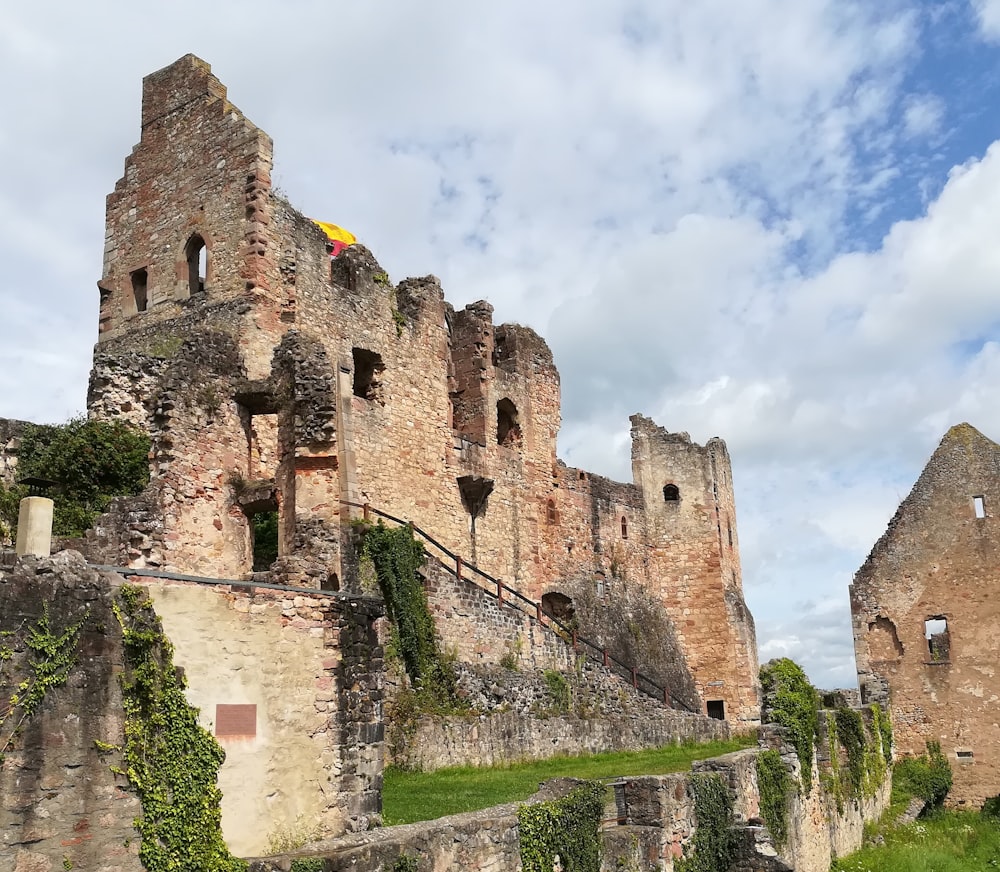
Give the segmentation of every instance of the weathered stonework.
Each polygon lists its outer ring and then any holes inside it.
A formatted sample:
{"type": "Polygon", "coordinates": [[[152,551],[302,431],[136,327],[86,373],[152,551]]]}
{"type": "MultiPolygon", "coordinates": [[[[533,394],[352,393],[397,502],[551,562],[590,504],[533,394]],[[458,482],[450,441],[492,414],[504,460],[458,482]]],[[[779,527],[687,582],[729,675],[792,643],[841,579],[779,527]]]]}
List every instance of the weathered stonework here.
{"type": "Polygon", "coordinates": [[[17,479],[17,452],[24,429],[27,425],[27,422],[12,419],[0,419],[0,483],[9,487],[15,484],[17,479]]]}
{"type": "MultiPolygon", "coordinates": [[[[133,576],[130,581],[147,589],[188,683],[186,698],[200,710],[199,721],[222,745],[227,757],[219,773],[224,837],[236,855],[264,851],[269,835],[302,826],[332,835],[367,828],[380,822],[383,755],[382,696],[383,662],[375,623],[382,613],[382,602],[353,596],[209,586],[133,576]]],[[[0,867],[22,872],[61,867],[66,857],[79,869],[138,870],[138,836],[131,822],[142,812],[127,780],[111,771],[120,766],[124,719],[118,675],[123,669],[121,628],[111,606],[123,578],[89,569],[77,552],[65,551],[44,560],[26,558],[0,569],[0,631],[7,633],[36,622],[48,603],[51,628],[59,633],[85,615],[78,658],[65,687],[50,690],[40,710],[27,719],[0,769],[0,867]]],[[[2,706],[15,689],[0,683],[2,706]]],[[[14,728],[7,722],[0,730],[0,741],[14,728]]]]}
{"type": "MultiPolygon", "coordinates": [[[[79,554],[66,551],[47,559],[24,558],[8,568],[0,567],[0,629],[2,646],[12,648],[13,660],[3,662],[0,674],[0,705],[6,710],[10,694],[18,691],[7,683],[16,665],[30,654],[16,642],[24,627],[36,625],[47,606],[50,626],[58,634],[83,619],[76,661],[64,686],[48,690],[39,710],[25,721],[0,765],[0,868],[21,872],[69,868],[100,869],[109,872],[139,872],[138,839],[132,823],[141,810],[125,779],[113,773],[111,767],[122,763],[120,753],[100,750],[122,744],[123,716],[118,674],[123,668],[120,625],[112,613],[112,601],[122,579],[88,569],[79,554]]],[[[0,728],[0,741],[6,741],[16,726],[7,719],[0,728]]]]}
{"type": "Polygon", "coordinates": [[[444,545],[536,600],[559,595],[576,604],[581,632],[634,657],[640,667],[701,709],[750,726],[759,720],[754,629],[742,595],[731,469],[724,442],[714,438],[704,448],[637,415],[632,420],[634,484],[621,484],[563,465],[554,455],[560,422],[559,376],[546,342],[526,326],[492,324],[492,306],[480,301],[455,312],[433,276],[393,283],[366,248],[357,244],[330,260],[325,235],[271,188],[272,141],[228,102],[225,89],[203,61],[189,55],[143,81],[142,136],[108,202],[99,335],[88,401],[91,416],[124,417],[147,430],[152,438],[152,475],[145,516],[128,536],[102,538],[133,564],[222,577],[246,577],[253,563],[252,514],[278,511],[279,553],[271,578],[305,587],[356,590],[347,502],[367,503],[421,525],[444,545]],[[640,616],[634,638],[623,637],[621,623],[602,621],[600,597],[614,615],[640,616]]]}
{"type": "Polygon", "coordinates": [[[950,428],[851,584],[851,604],[858,676],[864,701],[890,703],[898,754],[921,754],[928,740],[939,741],[952,766],[955,780],[947,802],[959,805],[980,805],[986,798],[1000,793],[1000,746],[996,710],[1000,695],[1000,662],[995,631],[1000,618],[1000,447],[966,423],[950,428]]]}

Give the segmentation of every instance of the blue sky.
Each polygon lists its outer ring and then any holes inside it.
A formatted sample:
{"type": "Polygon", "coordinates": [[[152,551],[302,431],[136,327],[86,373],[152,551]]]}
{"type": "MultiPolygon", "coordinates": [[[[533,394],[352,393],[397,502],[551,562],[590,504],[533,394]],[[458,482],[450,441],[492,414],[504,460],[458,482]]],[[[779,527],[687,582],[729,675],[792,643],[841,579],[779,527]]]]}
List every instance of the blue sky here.
{"type": "Polygon", "coordinates": [[[275,138],[275,180],[303,212],[347,226],[369,245],[394,279],[434,273],[455,305],[489,298],[499,319],[528,323],[550,340],[563,379],[564,417],[559,453],[568,462],[628,480],[628,414],[639,411],[702,442],[716,434],[727,440],[733,458],[745,587],[758,627],[761,656],[793,655],[822,686],[854,682],[846,586],[948,426],[964,420],[999,438],[1000,247],[996,243],[1000,196],[1000,0],[852,2],[848,0],[724,0],[482,4],[377,0],[347,6],[301,0],[163,4],[148,8],[107,0],[71,7],[48,0],[26,5],[0,0],[0,70],[7,85],[0,100],[0,157],[8,170],[0,195],[0,300],[6,329],[0,351],[0,416],[57,421],[82,410],[96,318],[105,201],[139,132],[140,78],[190,51],[209,61],[239,108],[275,138]]]}

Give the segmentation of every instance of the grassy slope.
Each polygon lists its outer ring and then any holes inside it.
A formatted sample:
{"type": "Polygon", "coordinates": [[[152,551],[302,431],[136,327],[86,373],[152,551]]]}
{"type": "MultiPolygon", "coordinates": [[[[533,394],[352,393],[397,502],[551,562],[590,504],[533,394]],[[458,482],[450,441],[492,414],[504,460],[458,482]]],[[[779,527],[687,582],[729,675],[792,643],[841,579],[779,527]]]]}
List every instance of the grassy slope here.
{"type": "Polygon", "coordinates": [[[975,812],[942,811],[904,827],[890,828],[883,831],[884,845],[866,847],[848,857],[834,862],[832,869],[842,872],[981,872],[985,870],[1000,869],[1000,822],[985,819],[975,812]]]}
{"type": "Polygon", "coordinates": [[[383,794],[383,817],[387,825],[434,819],[446,815],[489,807],[498,804],[526,799],[537,790],[540,782],[550,778],[564,776],[591,779],[604,779],[627,775],[660,774],[687,770],[693,761],[716,756],[755,744],[756,740],[752,738],[700,744],[688,743],[633,753],[613,753],[576,757],[563,757],[500,768],[479,768],[465,767],[426,772],[408,772],[392,769],[386,770],[383,794]]]}

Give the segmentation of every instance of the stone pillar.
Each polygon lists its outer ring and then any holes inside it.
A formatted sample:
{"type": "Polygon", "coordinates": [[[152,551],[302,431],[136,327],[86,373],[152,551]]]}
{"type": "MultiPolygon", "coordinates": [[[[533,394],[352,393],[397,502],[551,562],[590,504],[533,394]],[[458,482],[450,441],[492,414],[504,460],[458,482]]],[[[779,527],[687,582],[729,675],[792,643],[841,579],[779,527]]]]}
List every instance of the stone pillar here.
{"type": "Polygon", "coordinates": [[[30,555],[40,557],[46,557],[50,555],[54,504],[52,500],[44,497],[30,496],[20,500],[16,546],[16,552],[18,556],[30,555]]]}

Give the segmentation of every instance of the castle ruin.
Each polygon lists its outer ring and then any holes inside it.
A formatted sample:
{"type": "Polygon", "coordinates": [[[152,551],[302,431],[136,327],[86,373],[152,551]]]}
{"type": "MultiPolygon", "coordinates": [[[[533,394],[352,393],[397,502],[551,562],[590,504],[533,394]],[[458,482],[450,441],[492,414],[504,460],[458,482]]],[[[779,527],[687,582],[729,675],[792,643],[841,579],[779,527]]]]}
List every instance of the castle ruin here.
{"type": "Polygon", "coordinates": [[[953,767],[954,783],[947,802],[977,807],[1000,791],[1000,739],[996,711],[999,694],[997,627],[1000,620],[1000,531],[996,509],[1000,502],[1000,447],[968,424],[959,424],[948,431],[855,578],[850,590],[857,671],[863,702],[891,703],[895,745],[898,753],[920,755],[929,741],[938,741],[953,767]]]}
{"type": "Polygon", "coordinates": [[[454,311],[433,276],[392,283],[366,247],[356,244],[332,258],[325,233],[271,188],[272,141],[234,107],[208,65],[190,54],[143,80],[142,133],[108,202],[99,330],[88,397],[90,416],[127,419],[152,436],[151,484],[127,524],[97,529],[105,562],[221,577],[246,578],[254,564],[253,515],[278,513],[278,556],[268,577],[304,587],[350,591],[355,583],[349,523],[364,503],[417,523],[451,550],[566,615],[581,596],[612,599],[637,588],[660,604],[672,624],[666,659],[677,659],[703,712],[749,726],[759,720],[755,632],[743,596],[730,459],[724,441],[714,438],[703,447],[638,415],[632,417],[632,485],[565,466],[555,455],[560,421],[560,379],[547,344],[531,329],[513,324],[493,325],[491,305],[482,301],[454,311]]]}

